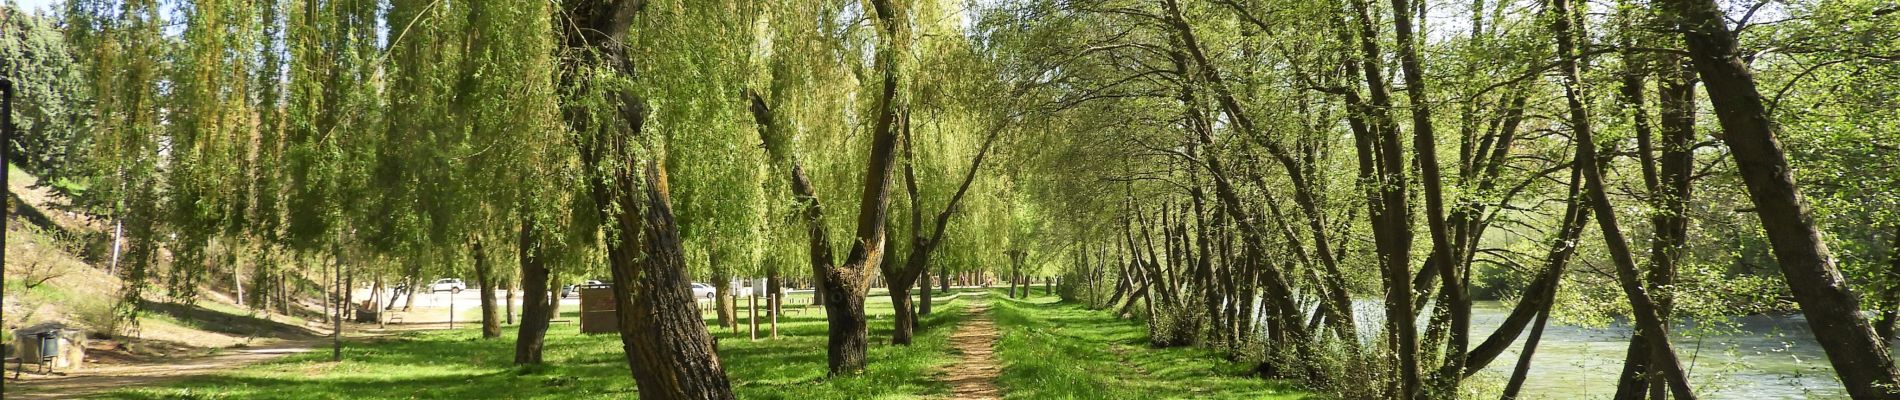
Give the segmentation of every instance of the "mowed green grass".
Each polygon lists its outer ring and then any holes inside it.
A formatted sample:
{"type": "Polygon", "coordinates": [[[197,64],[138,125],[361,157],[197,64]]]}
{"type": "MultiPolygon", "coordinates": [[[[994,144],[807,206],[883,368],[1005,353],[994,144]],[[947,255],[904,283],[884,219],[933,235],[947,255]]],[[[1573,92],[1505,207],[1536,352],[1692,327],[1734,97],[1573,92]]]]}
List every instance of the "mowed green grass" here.
{"type": "Polygon", "coordinates": [[[992,314],[1001,332],[995,355],[1004,366],[999,384],[1009,399],[1151,399],[1174,398],[1213,399],[1295,399],[1308,397],[1290,386],[1248,375],[1251,365],[1229,361],[1213,351],[1200,348],[1153,349],[1147,346],[1148,333],[1143,322],[1116,318],[1108,311],[1091,310],[1076,304],[1058,302],[1056,297],[1045,295],[1037,288],[1038,295],[1022,300],[1009,300],[1001,291],[992,295],[992,314]]]}
{"type": "MultiPolygon", "coordinates": [[[[408,399],[415,398],[510,399],[557,398],[567,399],[634,398],[637,394],[616,335],[582,335],[574,323],[554,323],[547,337],[542,367],[518,367],[513,364],[515,326],[507,326],[501,339],[482,340],[474,323],[460,329],[409,333],[393,338],[346,344],[343,363],[329,362],[329,349],[287,357],[233,371],[191,379],[159,387],[127,389],[108,393],[103,398],[138,399],[408,399]]],[[[948,393],[948,386],[933,379],[935,367],[955,361],[946,338],[965,317],[963,300],[938,298],[935,313],[925,319],[913,346],[888,346],[892,320],[888,297],[872,295],[865,308],[871,319],[869,366],[861,376],[826,378],[826,325],[822,307],[814,306],[802,312],[788,311],[802,306],[787,305],[788,314],[780,318],[780,339],[751,341],[748,334],[719,328],[707,312],[710,329],[719,340],[719,356],[739,397],[750,399],[898,399],[938,397],[948,393]]],[[[573,307],[564,307],[564,319],[573,321],[573,307]]],[[[768,335],[767,326],[761,325],[761,336],[768,335]]]]}

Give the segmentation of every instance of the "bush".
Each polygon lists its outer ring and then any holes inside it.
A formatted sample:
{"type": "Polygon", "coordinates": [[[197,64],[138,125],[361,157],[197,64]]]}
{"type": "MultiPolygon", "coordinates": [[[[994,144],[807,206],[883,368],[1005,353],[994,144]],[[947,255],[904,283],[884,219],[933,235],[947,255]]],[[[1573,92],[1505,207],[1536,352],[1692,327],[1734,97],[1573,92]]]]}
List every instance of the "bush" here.
{"type": "Polygon", "coordinates": [[[73,315],[75,321],[86,328],[89,332],[97,337],[106,338],[123,333],[123,329],[127,327],[122,314],[123,302],[117,299],[109,300],[87,301],[75,304],[73,315]]]}
{"type": "Polygon", "coordinates": [[[1198,301],[1191,301],[1188,305],[1177,307],[1164,306],[1157,301],[1157,309],[1152,312],[1148,321],[1150,330],[1150,346],[1157,348],[1163,348],[1196,345],[1205,322],[1205,316],[1198,311],[1198,301]]]}
{"type": "Polygon", "coordinates": [[[1396,378],[1392,374],[1396,358],[1377,340],[1354,347],[1329,335],[1322,335],[1319,339],[1302,342],[1287,341],[1271,344],[1256,342],[1245,344],[1238,353],[1243,357],[1255,356],[1258,363],[1254,372],[1266,378],[1292,380],[1313,391],[1333,394],[1332,398],[1349,399],[1381,399],[1394,397],[1386,392],[1396,378]]]}

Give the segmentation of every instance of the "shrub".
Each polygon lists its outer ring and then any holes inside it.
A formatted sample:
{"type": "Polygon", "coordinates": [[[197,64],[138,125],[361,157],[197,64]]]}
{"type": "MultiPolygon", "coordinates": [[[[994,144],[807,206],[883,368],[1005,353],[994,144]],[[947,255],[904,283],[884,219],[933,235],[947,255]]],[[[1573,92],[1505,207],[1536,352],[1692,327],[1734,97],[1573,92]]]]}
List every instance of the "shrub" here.
{"type": "Polygon", "coordinates": [[[123,333],[126,326],[122,313],[123,302],[116,299],[108,300],[101,299],[94,301],[85,301],[74,305],[73,318],[89,332],[97,337],[106,338],[123,333]]]}
{"type": "Polygon", "coordinates": [[[1205,316],[1198,312],[1197,301],[1191,301],[1188,305],[1178,307],[1166,306],[1157,302],[1157,309],[1152,312],[1148,321],[1150,330],[1150,346],[1158,348],[1187,346],[1196,344],[1205,322],[1205,316]]]}

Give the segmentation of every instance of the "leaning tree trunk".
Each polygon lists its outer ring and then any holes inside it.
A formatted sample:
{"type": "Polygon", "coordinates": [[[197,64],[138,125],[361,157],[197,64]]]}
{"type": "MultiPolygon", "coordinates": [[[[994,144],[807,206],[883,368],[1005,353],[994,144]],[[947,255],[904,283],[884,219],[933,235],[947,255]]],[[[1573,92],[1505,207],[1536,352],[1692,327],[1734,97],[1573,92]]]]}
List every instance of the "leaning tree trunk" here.
{"type": "Polygon", "coordinates": [[[1538,347],[1549,316],[1549,303],[1545,303],[1543,310],[1539,311],[1534,325],[1531,330],[1523,348],[1520,352],[1520,356],[1501,397],[1504,400],[1514,400],[1518,398],[1518,394],[1526,380],[1536,348],[1538,347]]]}
{"type": "MultiPolygon", "coordinates": [[[[1368,202],[1367,206],[1384,285],[1386,320],[1384,338],[1389,351],[1396,355],[1398,377],[1386,387],[1395,397],[1410,398],[1418,394],[1420,383],[1416,320],[1411,286],[1410,256],[1413,239],[1410,208],[1406,194],[1405,164],[1397,126],[1389,112],[1393,108],[1383,69],[1379,63],[1383,58],[1368,1],[1353,0],[1349,3],[1357,28],[1358,54],[1344,56],[1347,73],[1363,73],[1368,97],[1362,101],[1355,90],[1346,90],[1344,98],[1350,107],[1349,122],[1354,134],[1358,168],[1368,202]]],[[[1354,36],[1343,20],[1335,19],[1336,35],[1345,42],[1354,36]]]]}
{"type": "Polygon", "coordinates": [[[518,327],[515,358],[515,364],[540,364],[542,360],[544,341],[550,318],[549,271],[544,247],[539,241],[540,232],[532,216],[523,218],[519,241],[519,256],[524,293],[523,298],[521,323],[518,327]]]}
{"type": "Polygon", "coordinates": [[[643,193],[643,206],[640,199],[626,199],[619,203],[597,196],[597,204],[621,204],[613,220],[620,232],[641,232],[610,240],[608,247],[619,331],[641,397],[731,399],[732,392],[692,294],[682,249],[664,182],[664,173],[656,161],[645,160],[644,184],[635,188],[627,174],[616,177],[623,193],[643,193]]]}
{"type": "Polygon", "coordinates": [[[1860,314],[1860,305],[1836,265],[1795,182],[1787,156],[1774,131],[1773,122],[1751,72],[1739,54],[1739,46],[1719,7],[1711,0],[1662,0],[1663,8],[1678,19],[1686,43],[1724,133],[1721,137],[1730,149],[1785,278],[1810,327],[1851,397],[1872,399],[1900,397],[1900,372],[1891,358],[1887,344],[1879,340],[1873,328],[1860,314]]]}
{"type": "Polygon", "coordinates": [[[1577,150],[1576,162],[1580,165],[1584,179],[1586,197],[1591,203],[1602,231],[1607,249],[1615,266],[1617,279],[1630,302],[1637,328],[1646,338],[1655,362],[1649,368],[1657,370],[1668,382],[1674,395],[1681,400],[1695,398],[1668,336],[1667,325],[1638,272],[1628,243],[1617,223],[1614,207],[1609,199],[1584,99],[1577,60],[1571,56],[1576,52],[1571,26],[1571,12],[1567,0],[1553,0],[1551,10],[1556,16],[1552,18],[1552,30],[1557,42],[1569,118],[1574,131],[1577,150]]]}
{"type": "MultiPolygon", "coordinates": [[[[601,208],[601,221],[613,224],[606,248],[613,282],[616,314],[622,347],[640,398],[671,399],[733,399],[733,392],[690,290],[690,281],[662,167],[656,160],[636,157],[636,135],[642,135],[647,106],[630,90],[620,89],[606,92],[607,108],[585,101],[563,104],[563,117],[577,142],[585,168],[591,200],[601,208]],[[602,163],[613,159],[610,167],[602,163]]],[[[572,0],[561,3],[561,38],[569,51],[563,52],[561,82],[564,89],[586,94],[605,84],[591,79],[602,71],[630,78],[636,69],[623,46],[636,42],[627,37],[645,2],[638,0],[572,0]]]]}
{"type": "Polygon", "coordinates": [[[1467,353],[1465,377],[1475,375],[1506,350],[1533,319],[1540,319],[1554,301],[1557,287],[1561,280],[1568,261],[1578,248],[1577,243],[1591,214],[1590,207],[1584,204],[1581,194],[1581,165],[1579,160],[1572,163],[1572,172],[1564,220],[1545,257],[1546,268],[1540,276],[1525,289],[1520,302],[1493,333],[1484,341],[1467,353]]]}

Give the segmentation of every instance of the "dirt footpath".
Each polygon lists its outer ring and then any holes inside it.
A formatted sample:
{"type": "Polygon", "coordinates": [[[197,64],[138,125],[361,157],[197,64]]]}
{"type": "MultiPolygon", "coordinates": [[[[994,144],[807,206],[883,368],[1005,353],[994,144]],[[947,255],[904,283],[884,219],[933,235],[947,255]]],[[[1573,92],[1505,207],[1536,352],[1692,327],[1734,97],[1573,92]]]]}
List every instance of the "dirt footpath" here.
{"type": "Polygon", "coordinates": [[[13,380],[9,367],[4,396],[8,399],[55,399],[84,397],[122,388],[158,385],[191,377],[226,371],[292,354],[327,349],[329,341],[313,339],[286,342],[254,348],[226,349],[219,354],[208,356],[166,360],[162,362],[95,365],[63,375],[25,375],[25,380],[13,380]]]}
{"type": "Polygon", "coordinates": [[[942,368],[939,379],[949,384],[952,389],[951,400],[1001,399],[1001,391],[996,385],[996,380],[1000,375],[1001,367],[993,356],[993,348],[1000,334],[988,314],[989,302],[974,303],[969,310],[971,317],[957,327],[950,340],[953,350],[961,356],[961,360],[942,368]]]}

